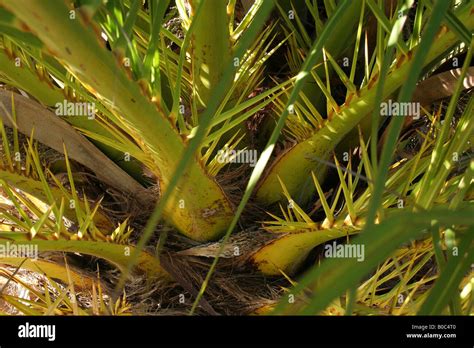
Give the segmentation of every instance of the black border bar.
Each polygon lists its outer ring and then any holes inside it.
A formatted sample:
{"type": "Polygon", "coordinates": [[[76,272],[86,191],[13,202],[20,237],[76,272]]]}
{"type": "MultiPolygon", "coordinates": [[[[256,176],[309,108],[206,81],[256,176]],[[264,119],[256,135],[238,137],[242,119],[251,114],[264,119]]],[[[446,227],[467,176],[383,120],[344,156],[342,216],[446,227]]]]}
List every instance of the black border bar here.
{"type": "Polygon", "coordinates": [[[173,317],[169,316],[113,317],[39,317],[17,316],[15,317],[0,317],[0,347],[23,346],[48,346],[53,345],[68,346],[72,344],[88,346],[97,345],[128,345],[136,347],[148,344],[197,346],[202,345],[218,345],[225,346],[230,344],[247,345],[283,345],[293,347],[308,344],[312,346],[323,344],[329,346],[346,345],[376,345],[380,346],[395,345],[437,346],[446,345],[453,347],[474,347],[474,317],[439,316],[433,317],[324,317],[320,316],[306,317],[271,316],[229,317],[173,317]],[[19,326],[28,322],[30,325],[55,325],[55,340],[51,342],[46,338],[18,338],[19,326]],[[406,334],[420,334],[426,337],[410,338],[406,334]]]}

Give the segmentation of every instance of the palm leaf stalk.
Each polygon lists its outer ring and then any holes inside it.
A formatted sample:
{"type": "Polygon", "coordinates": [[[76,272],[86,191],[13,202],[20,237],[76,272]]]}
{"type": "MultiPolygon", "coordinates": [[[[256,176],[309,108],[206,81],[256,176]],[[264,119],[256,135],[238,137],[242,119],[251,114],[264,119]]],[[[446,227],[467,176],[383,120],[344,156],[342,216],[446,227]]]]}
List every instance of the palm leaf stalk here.
{"type": "MultiPolygon", "coordinates": [[[[312,186],[307,184],[312,169],[321,180],[326,174],[326,166],[319,163],[318,159],[327,160],[339,142],[361,121],[375,109],[376,87],[380,77],[376,73],[364,88],[350,94],[345,102],[340,108],[328,116],[328,120],[308,138],[289,149],[276,158],[268,169],[257,190],[257,199],[267,204],[274,203],[282,198],[278,177],[284,182],[290,194],[305,201],[314,190],[308,189],[312,186]],[[305,174],[295,176],[295,172],[305,174]]],[[[402,85],[411,66],[411,59],[416,47],[409,52],[398,56],[384,82],[383,97],[385,99],[394,93],[402,85]]],[[[440,30],[433,45],[429,50],[428,55],[423,64],[426,66],[440,58],[445,52],[459,41],[458,35],[444,26],[440,30]]],[[[473,6],[466,5],[460,9],[459,18],[468,29],[473,30],[474,26],[474,17],[472,13],[473,6]]]]}
{"type": "MultiPolygon", "coordinates": [[[[55,53],[57,57],[67,62],[71,70],[92,92],[96,92],[100,97],[124,124],[129,132],[142,140],[146,146],[146,152],[153,158],[154,166],[153,171],[158,176],[161,192],[165,189],[177,164],[175,160],[183,154],[185,143],[165,114],[160,100],[156,100],[155,104],[145,96],[137,85],[131,82],[115,58],[104,49],[93,31],[87,30],[84,34],[84,27],[79,20],[70,20],[68,7],[62,3],[41,4],[33,1],[25,6],[31,11],[22,11],[13,3],[7,1],[2,3],[32,28],[48,49],[55,53]],[[51,23],[51,27],[44,28],[45,23],[51,23]],[[60,45],[65,41],[69,42],[69,45],[60,45]]],[[[174,191],[180,193],[172,197],[167,206],[165,216],[184,233],[198,240],[205,240],[216,238],[223,230],[232,214],[232,206],[215,181],[204,173],[202,165],[194,160],[187,172],[187,186],[182,183],[174,191]],[[199,190],[192,189],[194,179],[199,190]],[[180,209],[180,201],[186,205],[186,209],[180,209]]]]}
{"type": "MultiPolygon", "coordinates": [[[[7,82],[11,85],[21,89],[35,96],[36,99],[46,106],[53,107],[58,104],[62,104],[65,100],[69,102],[75,102],[80,101],[77,95],[71,94],[72,89],[67,86],[62,90],[54,85],[51,80],[47,78],[44,68],[29,68],[24,62],[19,67],[15,65],[15,57],[20,53],[8,52],[5,50],[0,50],[0,62],[2,69],[3,81],[7,82]]],[[[74,115],[62,117],[73,126],[106,139],[110,142],[119,141],[125,141],[123,138],[118,139],[114,137],[115,133],[111,132],[106,125],[102,125],[97,116],[97,122],[91,122],[86,118],[74,115]]],[[[142,179],[142,170],[136,161],[123,161],[123,155],[125,151],[119,151],[112,147],[91,139],[96,146],[119,165],[130,175],[138,180],[142,179]]],[[[129,142],[123,146],[129,148],[134,147],[133,143],[129,142]]],[[[75,91],[81,90],[76,86],[75,91]]],[[[4,36],[3,41],[8,40],[4,36]]],[[[66,78],[66,73],[63,77],[66,78]]]]}
{"type": "MultiPolygon", "coordinates": [[[[54,176],[51,172],[44,173],[35,146],[31,144],[26,150],[28,158],[31,158],[31,164],[23,171],[16,171],[12,168],[5,168],[0,181],[0,188],[8,198],[0,208],[1,216],[8,222],[1,225],[0,238],[0,244],[5,247],[9,244],[20,245],[24,244],[37,248],[39,253],[49,251],[75,252],[102,258],[110,262],[123,271],[127,268],[130,256],[134,251],[134,246],[127,245],[127,240],[130,235],[131,231],[125,222],[114,228],[110,220],[99,210],[100,202],[94,207],[90,207],[86,197],[80,199],[75,190],[74,181],[66,150],[66,163],[71,191],[67,190],[54,176]],[[50,187],[49,180],[55,181],[57,188],[50,187]],[[14,208],[21,218],[16,217],[12,210],[14,208]],[[25,170],[30,177],[39,179],[32,179],[25,175],[25,170]]],[[[154,279],[169,279],[167,273],[162,269],[158,260],[147,252],[140,252],[137,268],[154,279]]],[[[54,267],[47,267],[46,270],[55,271],[54,267]]],[[[11,162],[11,157],[7,155],[7,162],[11,162]]],[[[6,264],[11,264],[11,260],[6,260],[6,264]]],[[[20,254],[18,258],[24,258],[20,254]]]]}
{"type": "Polygon", "coordinates": [[[227,12],[227,6],[226,2],[220,2],[212,3],[208,1],[195,1],[189,2],[183,1],[177,9],[185,9],[185,3],[189,3],[189,14],[185,13],[181,10],[181,17],[184,17],[184,23],[188,25],[192,22],[195,26],[194,31],[194,35],[189,47],[188,55],[192,58],[192,68],[195,93],[196,106],[198,110],[205,108],[211,96],[212,91],[217,85],[232,56],[231,41],[227,12]],[[200,3],[202,3],[202,7],[198,16],[197,13],[200,3]],[[215,35],[208,34],[215,31],[215,35]]]}

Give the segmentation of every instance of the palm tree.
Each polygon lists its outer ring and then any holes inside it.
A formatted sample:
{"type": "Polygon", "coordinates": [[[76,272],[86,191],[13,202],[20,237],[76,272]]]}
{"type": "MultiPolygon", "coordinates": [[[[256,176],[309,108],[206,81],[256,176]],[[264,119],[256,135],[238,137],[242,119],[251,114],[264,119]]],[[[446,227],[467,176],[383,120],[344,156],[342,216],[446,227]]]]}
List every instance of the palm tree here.
{"type": "Polygon", "coordinates": [[[141,1],[72,0],[51,2],[0,0],[0,81],[0,128],[2,140],[0,175],[0,261],[7,282],[0,293],[8,311],[29,314],[114,314],[151,312],[138,303],[145,293],[165,300],[172,312],[239,313],[305,313],[408,314],[472,314],[472,277],[468,272],[473,261],[472,146],[474,101],[471,96],[474,7],[469,1],[393,0],[320,1],[258,0],[141,1]],[[223,282],[234,299],[241,294],[248,304],[220,303],[212,287],[223,282]],[[9,286],[27,287],[33,295],[28,299],[4,291],[9,286]],[[91,309],[75,302],[77,290],[93,299],[91,309]],[[28,285],[20,275],[40,277],[49,287],[28,285]],[[35,256],[12,252],[14,246],[32,247],[35,256]],[[240,276],[229,277],[235,266],[240,276]]]}

